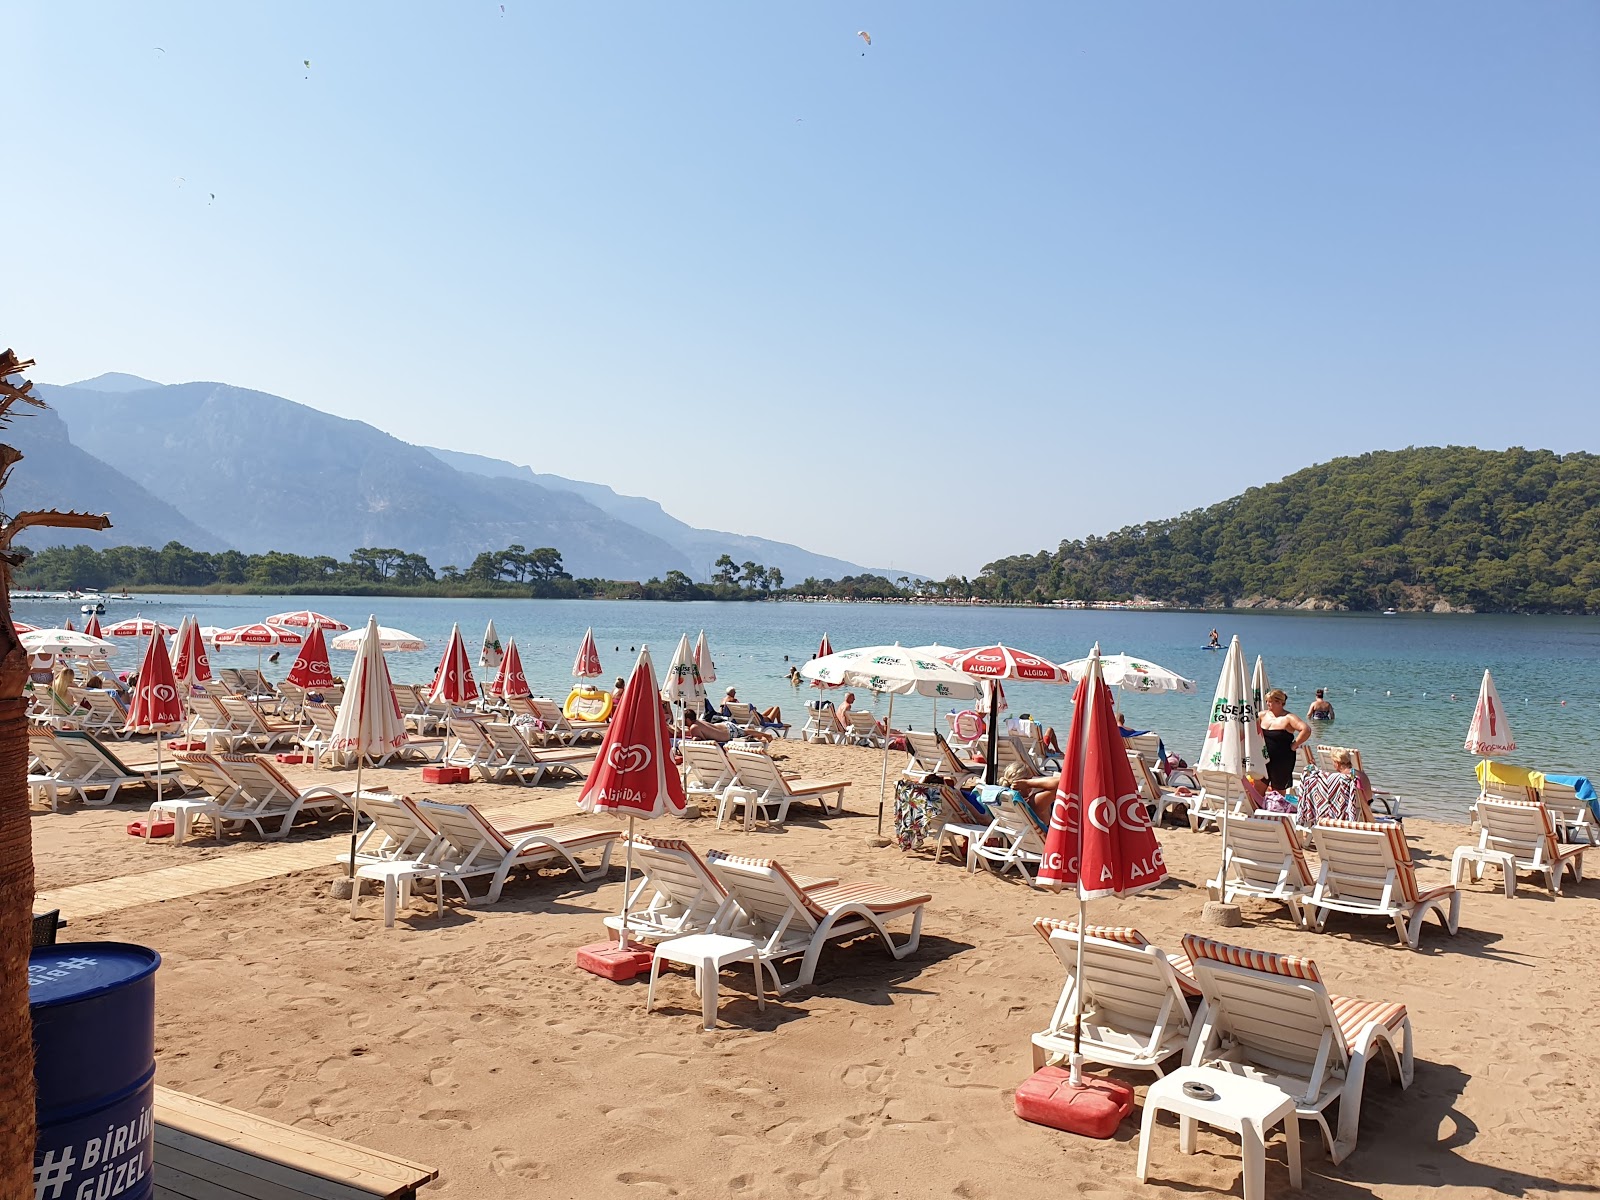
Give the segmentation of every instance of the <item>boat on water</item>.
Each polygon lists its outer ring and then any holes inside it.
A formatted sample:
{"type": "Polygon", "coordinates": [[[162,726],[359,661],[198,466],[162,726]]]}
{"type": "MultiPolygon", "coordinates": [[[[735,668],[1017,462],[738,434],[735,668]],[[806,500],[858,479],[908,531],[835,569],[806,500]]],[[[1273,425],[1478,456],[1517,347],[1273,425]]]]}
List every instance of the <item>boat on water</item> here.
{"type": "Polygon", "coordinates": [[[80,606],[80,612],[85,615],[97,615],[104,614],[106,610],[106,597],[98,593],[89,592],[80,594],[77,598],[83,602],[80,606]]]}
{"type": "Polygon", "coordinates": [[[1389,608],[1384,610],[1382,615],[1388,616],[1398,615],[1397,609],[1389,608]]]}

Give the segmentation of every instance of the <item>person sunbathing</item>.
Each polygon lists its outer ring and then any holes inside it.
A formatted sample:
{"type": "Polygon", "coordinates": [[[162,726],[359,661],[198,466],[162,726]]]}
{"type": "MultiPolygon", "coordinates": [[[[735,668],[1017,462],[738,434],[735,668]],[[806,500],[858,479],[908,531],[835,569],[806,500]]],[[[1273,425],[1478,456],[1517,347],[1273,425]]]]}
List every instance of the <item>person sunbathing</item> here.
{"type": "Polygon", "coordinates": [[[737,739],[742,740],[757,740],[768,742],[773,740],[773,736],[762,731],[738,732],[728,725],[720,723],[710,723],[693,714],[686,714],[684,725],[684,735],[689,738],[699,740],[708,740],[724,743],[737,739]]]}
{"type": "Polygon", "coordinates": [[[1027,766],[1021,763],[1014,763],[1005,769],[998,781],[1001,786],[1009,788],[1023,798],[1044,823],[1048,824],[1056,794],[1061,781],[1061,775],[1027,776],[1027,766]]]}

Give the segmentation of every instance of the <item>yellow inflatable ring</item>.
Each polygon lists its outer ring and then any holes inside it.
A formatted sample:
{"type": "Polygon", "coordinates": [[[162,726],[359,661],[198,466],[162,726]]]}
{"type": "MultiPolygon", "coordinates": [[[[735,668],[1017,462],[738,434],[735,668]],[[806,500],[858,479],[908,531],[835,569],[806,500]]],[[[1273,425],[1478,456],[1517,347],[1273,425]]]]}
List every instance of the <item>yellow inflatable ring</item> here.
{"type": "Polygon", "coordinates": [[[595,687],[581,686],[573,689],[564,703],[563,712],[569,721],[592,723],[604,723],[610,716],[615,702],[611,693],[595,687]]]}

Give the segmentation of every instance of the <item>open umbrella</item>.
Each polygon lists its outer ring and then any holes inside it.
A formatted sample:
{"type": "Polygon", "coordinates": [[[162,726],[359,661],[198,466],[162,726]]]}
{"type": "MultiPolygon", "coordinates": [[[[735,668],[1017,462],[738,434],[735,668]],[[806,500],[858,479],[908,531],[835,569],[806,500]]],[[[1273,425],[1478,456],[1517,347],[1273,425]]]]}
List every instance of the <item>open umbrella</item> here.
{"type": "Polygon", "coordinates": [[[158,805],[162,798],[162,742],[160,734],[174,729],[183,723],[185,713],[163,636],[158,633],[152,633],[140,667],[124,729],[131,732],[156,734],[157,766],[156,784],[158,805]]]}
{"type": "MultiPolygon", "coordinates": [[[[945,657],[944,661],[963,674],[982,680],[1016,679],[1024,681],[1055,684],[1065,684],[1072,681],[1068,671],[1038,655],[997,643],[989,646],[968,648],[945,657]]],[[[997,755],[999,687],[990,689],[987,740],[985,760],[985,783],[997,783],[997,755]]]]}
{"type": "Polygon", "coordinates": [[[653,819],[669,811],[681,814],[686,806],[685,789],[670,760],[670,733],[663,720],[653,664],[645,646],[625,687],[619,710],[614,714],[577,802],[580,810],[591,812],[610,812],[629,819],[619,945],[625,949],[628,943],[627,917],[631,883],[633,822],[636,818],[653,819]]]}
{"type": "Polygon", "coordinates": [[[358,650],[370,633],[375,635],[380,649],[384,652],[421,652],[427,648],[424,640],[403,630],[378,626],[370,620],[367,626],[339,635],[331,644],[332,648],[347,652],[358,650]]]}
{"type": "Polygon", "coordinates": [[[380,629],[374,616],[369,618],[363,637],[359,639],[345,694],[336,717],[330,740],[331,753],[354,755],[358,777],[352,800],[353,817],[348,876],[354,879],[355,851],[359,830],[362,769],[366,755],[387,754],[401,747],[407,740],[406,728],[392,684],[383,651],[380,629]]]}
{"type": "Polygon", "coordinates": [[[571,674],[575,678],[584,679],[601,677],[603,673],[596,645],[593,638],[592,627],[586,630],[583,641],[575,659],[571,674]]]}
{"type": "Polygon", "coordinates": [[[102,635],[106,638],[118,637],[146,638],[158,630],[165,637],[176,633],[176,628],[136,616],[106,627],[102,635]]]}
{"type": "Polygon", "coordinates": [[[180,689],[186,690],[212,678],[209,662],[196,618],[187,615],[180,623],[179,632],[175,639],[175,656],[173,664],[173,672],[180,689]]]}
{"type": "Polygon", "coordinates": [[[100,657],[115,653],[116,647],[108,641],[84,633],[59,629],[41,629],[33,632],[20,635],[19,642],[30,655],[37,656],[61,654],[83,657],[100,657]]]}
{"type": "Polygon", "coordinates": [[[340,632],[349,630],[350,626],[326,615],[309,610],[300,610],[277,614],[265,618],[265,624],[301,629],[320,628],[326,631],[340,632]]]}
{"type": "MultiPolygon", "coordinates": [[[[822,686],[859,688],[890,696],[885,728],[890,728],[895,695],[919,695],[944,699],[973,699],[978,687],[967,677],[937,659],[926,657],[896,644],[852,649],[815,658],[800,668],[802,678],[822,686]]],[[[889,738],[885,737],[878,815],[877,834],[881,838],[888,769],[889,738]]]]}
{"type": "Polygon", "coordinates": [[[261,623],[254,623],[225,629],[213,639],[215,645],[222,646],[242,645],[255,647],[258,652],[257,676],[261,674],[263,650],[267,647],[296,646],[303,644],[305,636],[288,628],[261,623]]]}
{"type": "Polygon", "coordinates": [[[525,676],[519,652],[513,636],[507,641],[498,671],[489,688],[489,694],[505,699],[531,696],[531,690],[525,676]]]}
{"type": "Polygon", "coordinates": [[[37,632],[37,627],[21,622],[13,622],[13,629],[18,634],[37,632]]]}
{"type": "MultiPolygon", "coordinates": [[[[1165,692],[1192,694],[1198,690],[1196,682],[1147,660],[1124,654],[1100,655],[1102,674],[1107,685],[1126,692],[1146,693],[1165,692]]],[[[1085,658],[1061,664],[1074,681],[1082,679],[1086,672],[1089,659],[1085,658]]]]}
{"type": "Polygon", "coordinates": [[[467,705],[478,699],[479,691],[469,660],[466,647],[460,633],[458,624],[453,624],[451,634],[429,693],[430,704],[447,703],[453,706],[467,705]]]}
{"type": "Polygon", "coordinates": [[[709,684],[716,681],[716,674],[705,631],[701,629],[697,638],[694,649],[694,660],[698,667],[702,684],[709,684]]]}
{"type": "Polygon", "coordinates": [[[1466,751],[1481,758],[1490,758],[1512,753],[1517,746],[1490,671],[1486,668],[1464,746],[1466,751]]]}
{"type": "Polygon", "coordinates": [[[492,618],[487,623],[480,650],[479,665],[491,671],[498,671],[504,656],[503,648],[492,618]]]}
{"type": "MultiPolygon", "coordinates": [[[[1074,978],[1083,980],[1082,937],[1086,928],[1086,903],[1103,896],[1124,897],[1157,884],[1168,875],[1162,853],[1124,751],[1112,699],[1100,673],[1097,655],[1091,655],[1074,699],[1072,720],[1063,756],[1063,769],[1052,811],[1036,885],[1056,891],[1075,884],[1078,901],[1078,958],[1074,978]]],[[[1081,1088],[1081,1004],[1070,1065],[1070,1085],[1081,1088]]]]}
{"type": "Polygon", "coordinates": [[[287,682],[299,687],[306,692],[321,692],[335,686],[335,679],[331,671],[324,632],[320,626],[313,625],[309,629],[306,639],[288,673],[287,682]]]}

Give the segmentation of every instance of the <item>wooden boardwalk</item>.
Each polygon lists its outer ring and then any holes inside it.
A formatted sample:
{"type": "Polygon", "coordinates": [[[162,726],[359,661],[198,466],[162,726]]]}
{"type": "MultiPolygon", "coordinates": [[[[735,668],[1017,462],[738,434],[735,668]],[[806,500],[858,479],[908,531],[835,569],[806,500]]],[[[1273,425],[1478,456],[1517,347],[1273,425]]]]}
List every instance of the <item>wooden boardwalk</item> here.
{"type": "MultiPolygon", "coordinates": [[[[348,852],[348,828],[329,836],[268,845],[234,854],[127,875],[62,887],[38,893],[34,906],[36,912],[59,908],[62,918],[70,921],[134,907],[237,886],[334,863],[338,855],[348,852]]],[[[532,796],[522,802],[486,811],[485,816],[500,826],[562,820],[573,815],[573,792],[565,789],[558,793],[532,796]]]]}

